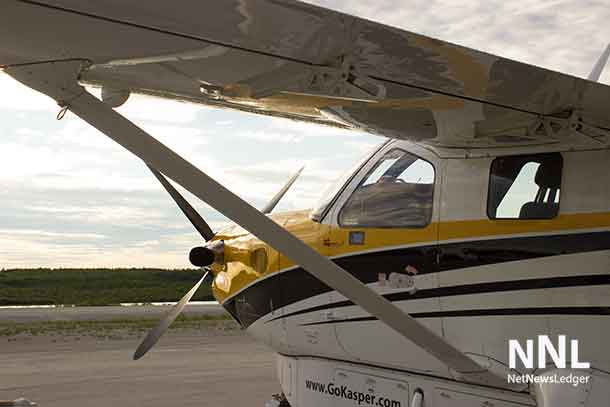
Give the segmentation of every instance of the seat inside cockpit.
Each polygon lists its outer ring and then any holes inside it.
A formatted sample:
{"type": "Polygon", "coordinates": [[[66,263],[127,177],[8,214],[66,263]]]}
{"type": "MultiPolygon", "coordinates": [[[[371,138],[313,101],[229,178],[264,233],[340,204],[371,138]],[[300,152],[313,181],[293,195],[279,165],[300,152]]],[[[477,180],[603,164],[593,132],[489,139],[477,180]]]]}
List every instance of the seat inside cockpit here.
{"type": "Polygon", "coordinates": [[[535,177],[535,182],[538,187],[538,191],[534,200],[526,203],[522,207],[519,216],[520,219],[551,219],[557,216],[559,209],[559,203],[558,199],[561,186],[561,171],[557,171],[557,167],[551,162],[547,160],[542,162],[538,168],[535,177]]]}
{"type": "Polygon", "coordinates": [[[496,158],[492,163],[489,186],[488,211],[489,217],[493,219],[553,219],[559,214],[559,202],[561,186],[563,161],[561,154],[556,153],[522,156],[509,156],[496,158]]]}

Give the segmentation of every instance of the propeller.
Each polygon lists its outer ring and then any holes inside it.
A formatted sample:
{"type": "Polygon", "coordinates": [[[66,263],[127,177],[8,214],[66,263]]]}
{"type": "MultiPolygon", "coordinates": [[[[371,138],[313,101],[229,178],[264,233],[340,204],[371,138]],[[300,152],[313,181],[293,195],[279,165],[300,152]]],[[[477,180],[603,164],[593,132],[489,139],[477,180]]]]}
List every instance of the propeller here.
{"type": "Polygon", "coordinates": [[[610,44],[608,44],[606,48],[602,54],[599,58],[590,74],[589,73],[588,79],[591,81],[598,82],[603,71],[607,63],[610,56],[610,44]]]}
{"type": "Polygon", "coordinates": [[[202,284],[206,279],[209,273],[209,271],[204,274],[204,275],[180,300],[177,304],[174,305],[160,322],[150,331],[148,333],[136,350],[133,356],[133,360],[138,360],[148,352],[157,342],[167,329],[182,312],[190,300],[194,295],[202,284]]]}
{"type": "Polygon", "coordinates": [[[271,213],[276,206],[286,193],[291,187],[300,175],[305,167],[303,165],[287,182],[269,202],[265,207],[261,209],[262,214],[267,214],[271,213]]]}
{"type": "Polygon", "coordinates": [[[153,174],[159,181],[176,203],[181,210],[189,220],[205,241],[211,240],[215,234],[207,223],[199,214],[159,171],[147,164],[148,167],[153,174]]]}
{"type": "MultiPolygon", "coordinates": [[[[205,241],[210,241],[215,235],[210,226],[177,190],[171,184],[159,171],[147,164],[149,169],[173,199],[177,205],[189,220],[205,241]]],[[[189,259],[192,264],[197,267],[205,267],[211,265],[214,261],[215,257],[215,253],[207,247],[196,247],[191,250],[189,254],[189,259]]]]}
{"type": "MultiPolygon", "coordinates": [[[[205,241],[211,240],[215,235],[209,225],[178,191],[170,183],[159,171],[147,164],[148,168],[159,181],[191,223],[198,231],[205,241]]],[[[305,167],[303,165],[296,173],[292,175],[286,183],[266,205],[260,210],[264,214],[270,214],[273,210],[299,177],[305,167]]]]}
{"type": "MultiPolygon", "coordinates": [[[[134,354],[132,359],[137,360],[144,356],[158,341],[169,327],[182,312],[188,303],[209,275],[209,270],[180,300],[177,304],[172,307],[165,316],[146,336],[140,344],[134,354]]],[[[215,234],[207,223],[199,214],[159,171],[147,164],[148,168],[159,181],[191,223],[204,239],[207,241],[211,240],[215,234]]],[[[214,262],[215,256],[214,251],[207,247],[194,247],[189,254],[189,258],[192,264],[199,267],[205,267],[210,265],[214,262]]],[[[263,213],[270,213],[296,180],[304,168],[303,166],[298,172],[294,174],[282,188],[263,209],[263,213]]]]}

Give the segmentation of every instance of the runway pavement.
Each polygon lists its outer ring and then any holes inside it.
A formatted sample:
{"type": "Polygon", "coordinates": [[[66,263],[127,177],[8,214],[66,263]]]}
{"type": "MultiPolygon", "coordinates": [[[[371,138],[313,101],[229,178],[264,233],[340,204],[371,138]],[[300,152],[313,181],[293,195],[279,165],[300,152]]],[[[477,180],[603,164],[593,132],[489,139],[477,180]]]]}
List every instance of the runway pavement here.
{"type": "Polygon", "coordinates": [[[38,403],[39,407],[101,407],[140,406],[153,407],[182,406],[235,406],[262,407],[272,394],[279,391],[274,371],[274,356],[270,350],[254,342],[241,331],[217,334],[207,332],[178,330],[169,332],[151,352],[138,362],[132,361],[131,356],[140,339],[136,338],[106,340],[92,337],[58,337],[50,335],[41,337],[0,338],[0,399],[12,399],[22,396],[38,403]]]}
{"type": "MultiPolygon", "coordinates": [[[[157,318],[170,308],[171,304],[167,305],[118,306],[82,307],[46,307],[22,308],[4,307],[0,308],[0,322],[9,322],[20,323],[50,321],[78,321],[123,319],[144,318],[157,318]]],[[[183,312],[187,316],[212,315],[216,316],[225,314],[224,309],[218,304],[214,302],[204,302],[200,303],[190,303],[183,312]]]]}

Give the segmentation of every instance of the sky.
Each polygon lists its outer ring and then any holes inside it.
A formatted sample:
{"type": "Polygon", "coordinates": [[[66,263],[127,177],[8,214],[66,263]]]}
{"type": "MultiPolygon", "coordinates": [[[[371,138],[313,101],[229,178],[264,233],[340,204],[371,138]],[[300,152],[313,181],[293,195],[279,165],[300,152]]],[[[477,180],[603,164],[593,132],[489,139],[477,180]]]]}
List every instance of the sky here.
{"type": "MultiPolygon", "coordinates": [[[[109,139],[70,114],[60,121],[55,120],[58,109],[54,102],[0,73],[0,158],[0,268],[41,267],[188,267],[188,251],[202,240],[144,165],[109,139]]],[[[286,210],[312,207],[326,186],[383,139],[375,136],[290,121],[133,95],[120,112],[255,206],[262,207],[301,164],[306,166],[302,176],[276,210],[286,210]]],[[[394,0],[319,0],[314,3],[405,29],[547,68],[586,77],[610,38],[610,8],[607,1],[575,0],[523,0],[519,1],[429,0],[402,1],[394,0]]],[[[184,194],[215,230],[227,220],[189,194],[184,194]]],[[[610,72],[605,72],[600,81],[610,83],[610,72]]]]}

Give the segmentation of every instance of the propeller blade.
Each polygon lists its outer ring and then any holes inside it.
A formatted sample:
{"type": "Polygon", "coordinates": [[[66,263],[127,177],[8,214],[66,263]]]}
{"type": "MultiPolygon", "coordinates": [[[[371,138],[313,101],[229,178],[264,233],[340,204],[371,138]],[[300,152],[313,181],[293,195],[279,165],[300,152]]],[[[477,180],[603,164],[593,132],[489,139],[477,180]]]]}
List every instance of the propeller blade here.
{"type": "Polygon", "coordinates": [[[167,329],[180,314],[205,280],[209,272],[206,272],[202,278],[183,296],[177,304],[173,306],[165,316],[147,335],[138,347],[133,356],[133,360],[137,360],[144,356],[157,342],[167,329]]]}
{"type": "Polygon", "coordinates": [[[286,193],[291,187],[300,175],[305,167],[303,166],[292,176],[282,188],[267,204],[261,211],[263,214],[267,214],[271,213],[276,206],[286,193]]]}
{"type": "Polygon", "coordinates": [[[210,227],[200,215],[159,171],[147,164],[148,167],[153,174],[160,182],[192,224],[204,239],[205,241],[209,241],[214,237],[214,233],[210,227]]]}
{"type": "Polygon", "coordinates": [[[601,76],[610,56],[610,44],[608,44],[606,48],[602,54],[599,58],[590,74],[589,73],[588,79],[595,82],[598,82],[601,76]]]}

